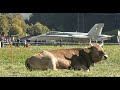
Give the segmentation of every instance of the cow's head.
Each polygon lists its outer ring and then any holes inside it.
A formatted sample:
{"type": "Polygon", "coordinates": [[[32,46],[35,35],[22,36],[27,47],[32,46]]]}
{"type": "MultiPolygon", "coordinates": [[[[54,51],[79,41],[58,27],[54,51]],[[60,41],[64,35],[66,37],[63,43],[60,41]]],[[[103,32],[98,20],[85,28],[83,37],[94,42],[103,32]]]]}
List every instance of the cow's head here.
{"type": "Polygon", "coordinates": [[[93,63],[98,62],[102,60],[106,60],[108,57],[108,56],[105,52],[102,47],[103,46],[103,42],[102,40],[102,44],[99,44],[97,43],[93,45],[90,41],[90,46],[92,46],[88,49],[90,50],[90,55],[92,62],[95,62],[93,63]]]}

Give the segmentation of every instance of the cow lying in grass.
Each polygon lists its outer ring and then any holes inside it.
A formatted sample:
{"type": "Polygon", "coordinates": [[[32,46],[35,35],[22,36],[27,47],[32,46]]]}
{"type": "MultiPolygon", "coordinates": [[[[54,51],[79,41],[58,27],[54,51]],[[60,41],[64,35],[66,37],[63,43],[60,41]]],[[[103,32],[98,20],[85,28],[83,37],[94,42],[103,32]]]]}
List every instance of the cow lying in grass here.
{"type": "Polygon", "coordinates": [[[69,69],[71,67],[81,69],[88,71],[89,71],[90,67],[90,65],[91,65],[104,59],[107,59],[108,57],[108,56],[104,51],[102,47],[103,44],[100,45],[98,44],[93,45],[90,41],[90,47],[86,48],[77,48],[63,49],[53,50],[43,51],[40,53],[38,53],[29,58],[25,61],[25,66],[31,71],[37,69],[45,70],[50,69],[54,70],[61,69],[69,69]]]}

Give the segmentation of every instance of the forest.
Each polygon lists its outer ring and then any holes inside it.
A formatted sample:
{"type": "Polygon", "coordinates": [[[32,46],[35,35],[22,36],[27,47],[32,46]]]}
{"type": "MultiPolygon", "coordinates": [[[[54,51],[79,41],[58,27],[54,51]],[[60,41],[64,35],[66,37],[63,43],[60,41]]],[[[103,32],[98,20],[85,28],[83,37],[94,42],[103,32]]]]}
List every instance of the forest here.
{"type": "Polygon", "coordinates": [[[37,22],[33,24],[31,23],[30,25],[26,23],[21,14],[19,13],[11,13],[13,14],[6,13],[2,13],[0,17],[0,32],[3,33],[4,31],[5,36],[9,36],[14,35],[20,38],[20,37],[29,36],[33,36],[45,33],[49,31],[50,29],[46,26],[37,21],[35,21],[37,22]]]}

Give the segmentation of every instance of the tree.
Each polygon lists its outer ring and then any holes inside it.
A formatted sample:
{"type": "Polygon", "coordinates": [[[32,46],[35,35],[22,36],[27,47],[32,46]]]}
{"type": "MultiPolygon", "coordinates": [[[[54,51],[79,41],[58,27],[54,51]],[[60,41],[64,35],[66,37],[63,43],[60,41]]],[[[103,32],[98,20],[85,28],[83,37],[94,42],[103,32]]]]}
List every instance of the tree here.
{"type": "Polygon", "coordinates": [[[10,29],[9,32],[13,35],[18,35],[18,37],[22,37],[26,35],[26,29],[30,26],[27,25],[22,17],[22,15],[18,14],[13,14],[9,23],[10,23],[11,27],[10,25],[10,29]]]}
{"type": "Polygon", "coordinates": [[[17,13],[2,13],[0,16],[0,32],[4,32],[7,37],[9,31],[9,34],[14,35],[18,35],[18,37],[21,37],[26,35],[26,29],[30,26],[26,24],[21,14],[17,13]]]}
{"type": "Polygon", "coordinates": [[[1,15],[0,18],[0,32],[4,32],[6,35],[9,30],[9,25],[8,16],[4,15],[1,15]]]}
{"type": "Polygon", "coordinates": [[[38,22],[36,23],[33,25],[32,25],[27,29],[27,33],[31,35],[30,36],[40,35],[41,34],[45,33],[49,31],[48,27],[45,26],[38,22]]]}

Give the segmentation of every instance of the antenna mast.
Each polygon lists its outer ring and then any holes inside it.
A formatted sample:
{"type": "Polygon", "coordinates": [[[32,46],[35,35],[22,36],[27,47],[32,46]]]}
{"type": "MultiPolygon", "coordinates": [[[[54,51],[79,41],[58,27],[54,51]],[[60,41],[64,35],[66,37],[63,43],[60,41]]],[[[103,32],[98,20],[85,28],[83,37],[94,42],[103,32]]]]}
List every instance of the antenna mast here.
{"type": "Polygon", "coordinates": [[[77,30],[79,33],[80,28],[79,30],[79,13],[77,13],[77,30]]]}

